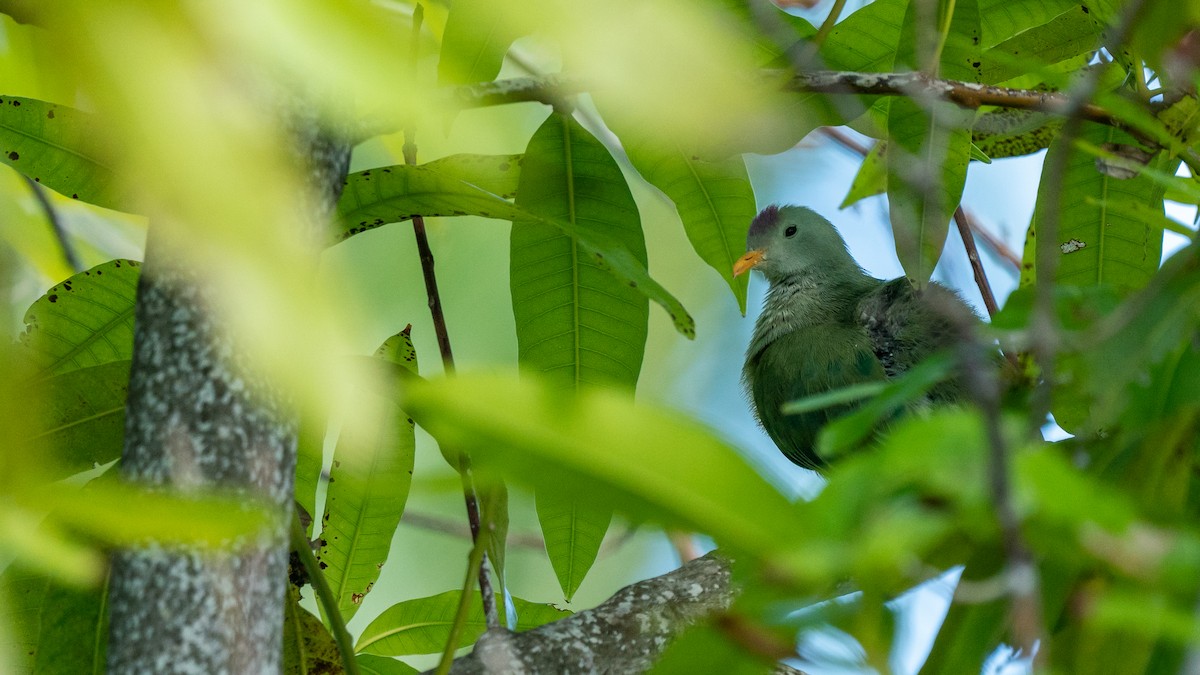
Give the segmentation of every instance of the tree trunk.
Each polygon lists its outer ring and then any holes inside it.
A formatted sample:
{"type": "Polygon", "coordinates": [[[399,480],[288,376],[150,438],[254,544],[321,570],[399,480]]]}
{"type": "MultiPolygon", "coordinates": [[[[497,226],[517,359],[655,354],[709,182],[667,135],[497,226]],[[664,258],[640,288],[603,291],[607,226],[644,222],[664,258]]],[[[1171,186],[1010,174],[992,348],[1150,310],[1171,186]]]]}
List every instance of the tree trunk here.
{"type": "MultiPolygon", "coordinates": [[[[211,489],[232,490],[279,509],[279,528],[253,541],[239,543],[222,550],[168,547],[153,542],[115,554],[109,595],[110,629],[107,662],[109,673],[278,673],[281,669],[283,612],[296,449],[295,422],[286,396],[268,382],[255,380],[253,364],[246,363],[213,307],[217,296],[204,271],[171,253],[169,243],[155,240],[152,232],[138,292],[134,346],[121,470],[125,479],[157,489],[182,493],[211,489]]],[[[301,119],[289,112],[283,119],[292,133],[297,160],[308,168],[309,194],[299,196],[313,211],[307,223],[297,223],[295,235],[316,242],[332,212],[348,169],[349,147],[324,135],[314,117],[301,119]]]]}

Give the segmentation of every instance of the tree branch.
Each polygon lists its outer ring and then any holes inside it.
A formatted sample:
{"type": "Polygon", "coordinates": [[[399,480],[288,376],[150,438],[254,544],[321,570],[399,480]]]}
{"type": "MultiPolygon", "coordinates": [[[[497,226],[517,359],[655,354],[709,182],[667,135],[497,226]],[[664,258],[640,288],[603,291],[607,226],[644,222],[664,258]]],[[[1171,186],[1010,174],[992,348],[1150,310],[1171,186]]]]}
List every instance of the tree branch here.
{"type": "MultiPolygon", "coordinates": [[[[802,93],[822,93],[848,95],[907,96],[946,101],[972,110],[984,105],[1041,112],[1065,117],[1073,108],[1069,95],[1062,92],[1019,89],[936,78],[917,72],[893,73],[871,73],[840,71],[810,71],[794,74],[781,85],[784,90],[802,93]]],[[[563,98],[592,90],[591,82],[582,77],[560,74],[537,77],[514,78],[445,89],[443,95],[445,104],[459,108],[473,108],[534,101],[552,105],[563,98]]],[[[1082,119],[1110,126],[1125,127],[1109,110],[1087,102],[1078,111],[1082,119]]],[[[764,76],[777,78],[781,73],[768,71],[764,76]]]]}
{"type": "Polygon", "coordinates": [[[514,633],[504,629],[489,630],[477,643],[471,653],[456,660],[450,672],[457,675],[568,672],[643,672],[649,669],[675,637],[694,624],[728,609],[735,595],[728,560],[714,552],[690,562],[667,574],[628,586],[597,607],[526,632],[514,633]]]}

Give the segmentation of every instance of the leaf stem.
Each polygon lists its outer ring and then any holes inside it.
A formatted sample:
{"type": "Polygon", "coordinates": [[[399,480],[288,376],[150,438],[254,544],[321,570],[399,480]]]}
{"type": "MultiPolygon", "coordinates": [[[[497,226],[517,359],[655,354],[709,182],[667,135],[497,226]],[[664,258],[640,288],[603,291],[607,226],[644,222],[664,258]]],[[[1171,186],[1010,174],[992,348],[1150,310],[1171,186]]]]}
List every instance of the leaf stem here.
{"type": "Polygon", "coordinates": [[[466,574],[454,620],[450,628],[450,633],[439,663],[434,675],[446,675],[454,661],[454,654],[457,649],[468,618],[471,606],[472,588],[475,584],[476,578],[483,568],[483,562],[486,550],[486,539],[477,535],[469,557],[466,574]]]}
{"type": "Polygon", "coordinates": [[[291,546],[300,560],[319,601],[324,608],[329,625],[342,659],[344,669],[347,675],[359,675],[359,671],[352,640],[340,612],[337,601],[314,555],[298,513],[293,515],[290,534],[291,546]]]}
{"type": "Polygon", "coordinates": [[[75,273],[82,272],[84,268],[78,255],[62,223],[57,210],[53,206],[40,183],[22,174],[39,205],[45,214],[48,222],[56,237],[65,260],[75,273]]]}

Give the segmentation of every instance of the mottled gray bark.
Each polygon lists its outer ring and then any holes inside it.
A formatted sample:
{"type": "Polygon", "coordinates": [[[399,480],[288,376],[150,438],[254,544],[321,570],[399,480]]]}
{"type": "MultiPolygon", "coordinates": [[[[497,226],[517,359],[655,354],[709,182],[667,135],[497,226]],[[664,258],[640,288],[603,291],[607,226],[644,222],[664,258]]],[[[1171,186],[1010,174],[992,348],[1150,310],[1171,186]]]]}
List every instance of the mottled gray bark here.
{"type": "MultiPolygon", "coordinates": [[[[730,579],[729,560],[711,552],[667,574],[628,586],[597,607],[526,632],[516,633],[505,630],[490,630],[479,639],[471,653],[457,659],[450,670],[455,675],[529,675],[571,673],[639,673],[647,671],[676,637],[689,627],[729,608],[735,595],[730,579]]],[[[775,673],[800,673],[781,663],[775,673]]]]}
{"type": "MultiPolygon", "coordinates": [[[[294,421],[287,400],[267,382],[257,381],[213,309],[217,298],[205,274],[155,238],[153,226],[138,293],[134,346],[121,470],[127,480],[180,493],[209,488],[238,491],[279,508],[279,530],[221,551],[147,545],[115,554],[111,580],[108,664],[109,673],[278,673],[281,669],[283,610],[296,445],[294,421]]],[[[309,194],[296,196],[312,216],[296,224],[295,236],[317,243],[340,192],[348,164],[349,148],[323,134],[315,119],[288,113],[283,121],[292,132],[297,160],[309,167],[309,194]]]]}

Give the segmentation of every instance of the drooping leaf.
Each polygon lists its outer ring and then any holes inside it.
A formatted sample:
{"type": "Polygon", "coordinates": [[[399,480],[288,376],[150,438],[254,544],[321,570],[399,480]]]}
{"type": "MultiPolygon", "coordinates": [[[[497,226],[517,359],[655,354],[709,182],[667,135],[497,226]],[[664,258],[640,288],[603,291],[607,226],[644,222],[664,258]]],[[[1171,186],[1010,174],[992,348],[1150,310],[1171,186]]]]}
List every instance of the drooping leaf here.
{"type": "Polygon", "coordinates": [[[288,675],[305,675],[321,673],[341,673],[343,666],[336,642],[321,620],[299,605],[299,591],[293,586],[289,585],[285,606],[283,634],[283,674],[288,675]]]}
{"type": "Polygon", "coordinates": [[[565,600],[570,601],[586,576],[597,556],[612,518],[612,509],[605,505],[598,505],[587,495],[566,487],[543,485],[536,488],[536,508],[548,555],[563,591],[565,600]]]}
{"type": "Polygon", "coordinates": [[[118,459],[123,448],[125,412],[131,362],[127,359],[68,371],[45,379],[41,383],[40,413],[32,425],[35,435],[30,440],[34,447],[48,447],[54,460],[43,467],[62,478],[118,459]]]}
{"type": "Polygon", "coordinates": [[[78,368],[131,359],[136,292],[141,263],[130,260],[113,260],[79,273],[51,288],[29,308],[25,315],[26,328],[20,339],[28,348],[35,372],[41,376],[64,373],[78,368]]]}
{"type": "MultiPolygon", "coordinates": [[[[614,385],[633,390],[640,372],[648,329],[648,304],[644,296],[609,274],[581,250],[581,241],[558,228],[533,219],[514,220],[510,243],[510,279],[518,345],[518,359],[523,368],[543,374],[548,382],[569,392],[596,385],[614,385]]],[[[535,215],[570,222],[579,232],[606,232],[643,265],[648,262],[637,207],[620,169],[605,147],[568,115],[551,114],[529,141],[516,200],[517,206],[535,215]]],[[[594,560],[611,517],[611,510],[584,502],[580,495],[561,491],[545,492],[539,489],[536,494],[546,549],[566,597],[571,598],[594,560]]]]}
{"type": "Polygon", "coordinates": [[[96,151],[95,140],[108,134],[93,115],[66,106],[28,98],[5,96],[0,98],[0,161],[42,184],[66,196],[106,208],[119,209],[127,205],[113,170],[100,159],[96,151]]]}
{"type": "Polygon", "coordinates": [[[421,167],[395,166],[350,175],[338,207],[341,223],[338,238],[343,239],[380,226],[409,219],[415,215],[432,216],[455,216],[470,215],[508,220],[529,220],[559,228],[580,241],[582,254],[591,259],[597,266],[648,297],[667,311],[677,331],[690,339],[695,335],[695,322],[680,302],[652,278],[634,254],[620,244],[617,238],[604,231],[585,231],[569,221],[536,215],[478,187],[421,167]]]}
{"type": "MultiPolygon", "coordinates": [[[[889,207],[898,257],[910,281],[920,289],[927,283],[940,256],[947,235],[950,219],[960,200],[970,157],[970,130],[973,114],[948,104],[934,104],[928,110],[911,97],[898,97],[889,102],[887,122],[889,149],[887,156],[889,207]]],[[[947,40],[939,57],[939,76],[970,82],[979,82],[978,61],[979,21],[975,0],[964,0],[953,4],[948,29],[954,40],[947,40]]],[[[912,68],[919,67],[921,59],[916,38],[916,6],[909,5],[896,64],[912,68]]]]}
{"type": "Polygon", "coordinates": [[[885,193],[888,185],[886,155],[887,145],[884,141],[875,144],[864,158],[847,194],[839,208],[846,208],[865,198],[885,193]]]}
{"type": "Polygon", "coordinates": [[[744,276],[733,277],[732,265],[744,253],[746,233],[756,212],[755,198],[742,156],[735,156],[719,161],[707,161],[686,151],[677,145],[664,147],[651,142],[635,143],[626,141],[625,148],[631,161],[646,180],[660,189],[674,202],[688,238],[697,254],[728,283],[741,311],[745,315],[748,277],[744,276]]]}
{"type": "Polygon", "coordinates": [[[508,493],[506,485],[497,477],[483,477],[476,472],[476,484],[481,520],[489,538],[486,552],[491,568],[494,572],[499,584],[496,590],[502,595],[506,585],[506,571],[507,537],[509,526],[508,493]]]}
{"type": "Polygon", "coordinates": [[[708,534],[732,549],[765,552],[783,546],[804,528],[790,503],[756,473],[732,449],[699,424],[658,408],[635,404],[623,393],[598,390],[569,395],[529,374],[519,379],[498,375],[461,375],[448,379],[411,385],[405,402],[415,419],[441,442],[468,449],[478,465],[504,468],[513,479],[537,486],[573,485],[595,502],[610,504],[631,514],[708,534]]]}
{"type": "Polygon", "coordinates": [[[450,10],[443,36],[438,68],[439,83],[444,84],[467,84],[489,81],[497,76],[510,45],[520,32],[514,21],[521,14],[510,6],[485,0],[456,0],[450,10]]]}
{"type": "MultiPolygon", "coordinates": [[[[1136,207],[1123,208],[1123,204],[1130,203],[1161,210],[1164,188],[1147,176],[1141,175],[1125,179],[1117,178],[1097,170],[1095,159],[1091,154],[1075,148],[1059,148],[1052,146],[1051,152],[1069,151],[1063,176],[1049,176],[1046,172],[1051,170],[1049,161],[1044,170],[1034,217],[1037,222],[1045,222],[1050,207],[1047,192],[1051,186],[1060,186],[1057,215],[1057,240],[1052,242],[1039,237],[1037,247],[1054,247],[1057,260],[1056,283],[1072,285],[1090,285],[1107,284],[1122,290],[1143,287],[1158,269],[1162,250],[1162,228],[1147,223],[1133,213],[1136,207]]],[[[1080,138],[1096,145],[1107,143],[1131,144],[1136,142],[1124,132],[1105,126],[1085,124],[1080,138]]],[[[1036,262],[1027,255],[1026,264],[1036,262]]]]}
{"type": "MultiPolygon", "coordinates": [[[[459,602],[460,592],[456,590],[427,597],[403,601],[385,610],[363,630],[355,647],[355,652],[383,656],[397,656],[440,652],[446,644],[459,602]]],[[[517,630],[527,630],[570,615],[547,604],[529,602],[518,598],[512,598],[518,617],[517,630]]],[[[472,644],[487,628],[480,600],[477,593],[472,593],[470,612],[459,644],[465,646],[472,644]]],[[[499,606],[503,606],[503,599],[498,597],[499,606]]]]}
{"type": "MultiPolygon", "coordinates": [[[[356,425],[342,429],[330,474],[320,538],[322,544],[316,553],[327,581],[337,600],[342,619],[349,621],[377,579],[388,556],[395,531],[400,521],[411,484],[415,447],[414,423],[393,399],[380,406],[385,411],[372,429],[356,425]],[[348,448],[356,451],[347,457],[348,448]]],[[[417,373],[417,358],[407,329],[383,342],[374,357],[417,373]]]]}

